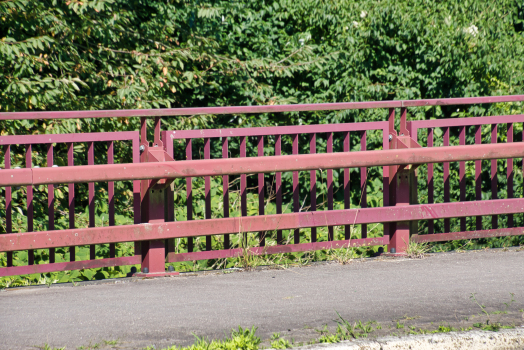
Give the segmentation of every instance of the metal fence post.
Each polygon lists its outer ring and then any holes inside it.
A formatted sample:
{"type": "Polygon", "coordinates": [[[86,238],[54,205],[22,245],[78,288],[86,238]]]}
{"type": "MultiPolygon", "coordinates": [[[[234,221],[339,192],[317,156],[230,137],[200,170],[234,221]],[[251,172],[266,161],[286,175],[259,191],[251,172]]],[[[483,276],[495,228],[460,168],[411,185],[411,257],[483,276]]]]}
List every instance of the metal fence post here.
{"type": "MultiPolygon", "coordinates": [[[[390,236],[390,243],[388,246],[388,252],[391,254],[405,254],[409,242],[410,226],[409,222],[404,221],[402,222],[397,222],[390,236]]],[[[410,169],[405,169],[405,168],[396,172],[394,184],[396,195],[396,201],[394,205],[397,207],[409,205],[410,195],[410,169]]]]}
{"type": "MultiPolygon", "coordinates": [[[[158,223],[169,221],[169,214],[166,218],[167,200],[166,191],[169,192],[170,181],[165,179],[159,180],[141,180],[141,205],[142,223],[158,223]]],[[[135,276],[153,277],[179,274],[175,272],[166,272],[165,268],[166,256],[166,249],[165,240],[159,239],[160,240],[143,241],[141,245],[142,258],[141,265],[141,273],[135,274],[135,276]]],[[[152,145],[147,141],[147,118],[141,117],[141,144],[140,148],[141,152],[140,159],[141,162],[160,162],[174,160],[165,151],[161,137],[161,121],[160,117],[155,117],[154,128],[154,139],[152,145]]]]}
{"type": "MultiPolygon", "coordinates": [[[[417,188],[416,167],[409,165],[405,166],[390,166],[390,205],[398,207],[415,204],[417,196],[417,188]]],[[[416,233],[417,222],[412,222],[403,221],[390,224],[390,242],[388,246],[388,254],[405,255],[409,244],[410,233],[416,233]]],[[[398,149],[407,148],[416,148],[421,147],[411,133],[411,124],[407,122],[407,107],[402,107],[401,111],[400,128],[398,136],[393,131],[391,141],[390,148],[398,149]]],[[[390,125],[394,126],[394,113],[392,119],[390,116],[390,125]]]]}

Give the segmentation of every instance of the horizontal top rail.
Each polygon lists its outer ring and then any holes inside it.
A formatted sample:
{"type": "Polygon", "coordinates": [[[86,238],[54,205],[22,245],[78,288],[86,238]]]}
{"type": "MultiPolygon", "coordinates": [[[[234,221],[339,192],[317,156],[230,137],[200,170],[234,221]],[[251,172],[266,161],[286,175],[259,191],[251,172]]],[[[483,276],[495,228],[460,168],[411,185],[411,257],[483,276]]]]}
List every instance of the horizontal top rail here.
{"type": "Polygon", "coordinates": [[[474,97],[464,98],[433,99],[419,100],[401,100],[333,103],[278,105],[241,106],[219,107],[201,107],[179,108],[122,110],[76,111],[52,111],[30,112],[0,112],[0,120],[58,119],[108,118],[123,117],[161,117],[195,115],[216,114],[240,114],[263,113],[292,112],[309,111],[363,109],[386,108],[416,107],[421,106],[437,106],[494,103],[524,101],[524,95],[509,95],[505,96],[474,97]]]}
{"type": "Polygon", "coordinates": [[[419,164],[464,161],[494,159],[524,158],[524,147],[519,143],[493,144],[438,147],[349,152],[261,157],[254,161],[252,157],[242,158],[214,159],[147,163],[96,165],[87,165],[71,167],[53,168],[12,169],[0,171],[0,186],[13,186],[70,183],[77,183],[151,179],[177,178],[265,173],[330,169],[419,164]]]}
{"type": "Polygon", "coordinates": [[[190,130],[178,130],[167,131],[166,137],[173,139],[198,138],[240,137],[245,136],[289,135],[296,134],[324,133],[335,132],[359,131],[372,130],[383,130],[389,127],[389,123],[386,121],[378,122],[344,123],[340,124],[326,124],[310,125],[288,126],[260,127],[246,128],[212,129],[190,130]]]}
{"type": "Polygon", "coordinates": [[[16,145],[61,143],[73,143],[92,142],[123,141],[138,140],[139,136],[138,131],[125,131],[121,132],[107,132],[63,134],[48,134],[26,135],[18,135],[0,136],[0,145],[16,145]]]}
{"type": "Polygon", "coordinates": [[[524,115],[520,114],[521,115],[506,115],[500,116],[478,117],[463,118],[445,119],[420,120],[410,121],[413,128],[419,129],[441,127],[452,127],[473,126],[493,124],[504,124],[509,123],[524,122],[524,115]]]}

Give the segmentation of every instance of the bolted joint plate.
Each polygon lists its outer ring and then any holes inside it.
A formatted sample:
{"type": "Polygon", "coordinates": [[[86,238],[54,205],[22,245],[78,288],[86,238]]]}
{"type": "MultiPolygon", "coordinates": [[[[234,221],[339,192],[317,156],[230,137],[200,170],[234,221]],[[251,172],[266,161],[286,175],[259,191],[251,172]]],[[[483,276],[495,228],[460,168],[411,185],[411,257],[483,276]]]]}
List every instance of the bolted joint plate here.
{"type": "MultiPolygon", "coordinates": [[[[396,149],[400,149],[419,148],[423,148],[416,141],[409,136],[397,136],[396,139],[396,149]]],[[[410,165],[412,164],[408,165],[400,166],[399,170],[404,170],[402,169],[414,171],[420,165],[410,165]]]]}
{"type": "MultiPolygon", "coordinates": [[[[147,147],[146,162],[157,162],[174,161],[174,159],[165,151],[160,147],[147,147]]],[[[156,180],[152,180],[150,184],[150,189],[164,189],[168,187],[173,183],[174,179],[160,179],[156,180]]]]}

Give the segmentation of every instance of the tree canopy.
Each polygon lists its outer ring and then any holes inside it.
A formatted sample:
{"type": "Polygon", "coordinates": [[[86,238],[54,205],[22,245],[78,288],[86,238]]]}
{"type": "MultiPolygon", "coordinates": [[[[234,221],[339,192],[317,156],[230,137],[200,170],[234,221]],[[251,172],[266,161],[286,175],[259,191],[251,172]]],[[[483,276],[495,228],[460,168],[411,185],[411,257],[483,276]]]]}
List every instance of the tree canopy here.
{"type": "MultiPolygon", "coordinates": [[[[2,92],[0,111],[118,109],[331,102],[476,96],[521,93],[524,76],[522,57],[524,48],[523,1],[451,0],[440,1],[418,0],[401,1],[285,0],[264,1],[112,0],[1,0],[0,5],[0,88],[2,92]]],[[[372,111],[364,114],[332,112],[308,115],[305,119],[293,114],[255,118],[235,116],[235,123],[252,125],[331,122],[375,118],[372,111]]],[[[209,127],[211,120],[216,127],[230,123],[230,119],[203,116],[167,121],[177,128],[209,127]]],[[[103,122],[97,122],[87,127],[100,128],[103,122]]]]}

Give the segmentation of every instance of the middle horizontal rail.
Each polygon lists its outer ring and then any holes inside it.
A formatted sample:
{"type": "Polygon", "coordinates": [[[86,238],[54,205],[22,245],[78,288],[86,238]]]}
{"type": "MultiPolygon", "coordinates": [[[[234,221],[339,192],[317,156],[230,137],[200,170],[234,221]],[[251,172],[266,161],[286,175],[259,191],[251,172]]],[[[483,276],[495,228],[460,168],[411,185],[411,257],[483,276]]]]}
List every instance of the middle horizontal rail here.
{"type": "Polygon", "coordinates": [[[504,143],[500,144],[472,145],[431,148],[418,148],[318,154],[292,155],[281,156],[217,159],[182,161],[175,161],[155,163],[135,163],[100,165],[89,165],[70,167],[52,168],[12,169],[0,171],[0,186],[15,186],[49,184],[99,182],[150,179],[177,178],[281,172],[380,166],[403,165],[495,159],[524,158],[524,146],[520,143],[504,143]]]}

